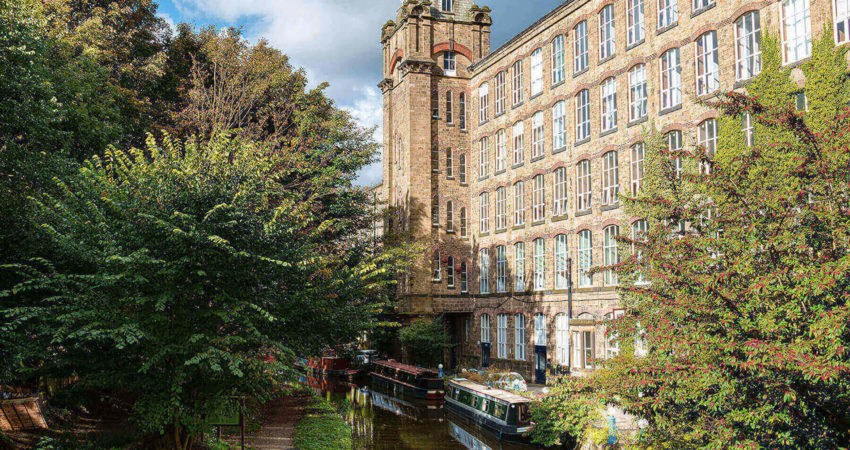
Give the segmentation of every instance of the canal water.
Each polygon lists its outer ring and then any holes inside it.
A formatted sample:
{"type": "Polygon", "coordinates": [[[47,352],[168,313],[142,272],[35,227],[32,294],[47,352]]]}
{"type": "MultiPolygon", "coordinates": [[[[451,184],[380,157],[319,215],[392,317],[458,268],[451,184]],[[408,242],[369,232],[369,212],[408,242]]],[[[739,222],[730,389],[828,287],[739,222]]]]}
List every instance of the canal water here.
{"type": "Polygon", "coordinates": [[[390,449],[394,450],[415,449],[525,450],[539,448],[532,445],[502,441],[495,435],[446,410],[442,401],[430,401],[409,398],[379,389],[373,390],[368,385],[349,383],[345,381],[310,376],[303,379],[313,390],[336,406],[353,430],[354,449],[390,449]]]}

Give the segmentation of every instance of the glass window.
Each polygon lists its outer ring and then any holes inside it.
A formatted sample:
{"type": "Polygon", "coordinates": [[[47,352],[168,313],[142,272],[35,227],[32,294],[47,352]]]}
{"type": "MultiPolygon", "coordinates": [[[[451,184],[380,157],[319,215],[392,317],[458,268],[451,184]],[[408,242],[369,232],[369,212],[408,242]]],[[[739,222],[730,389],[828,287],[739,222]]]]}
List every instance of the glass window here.
{"type": "Polygon", "coordinates": [[[512,89],[513,105],[519,105],[523,100],[523,73],[522,60],[515,62],[512,66],[512,89]]]}
{"type": "Polygon", "coordinates": [[[586,89],[579,92],[576,96],[576,141],[583,141],[590,138],[590,114],[589,91],[586,89]]]}
{"type": "Polygon", "coordinates": [[[525,249],[524,242],[519,242],[514,245],[515,255],[514,280],[514,292],[523,292],[526,290],[525,273],[525,249]]]}
{"type": "Polygon", "coordinates": [[[576,25],[573,31],[574,41],[574,72],[579,73],[587,69],[589,64],[589,53],[587,21],[582,21],[576,25]]]}
{"type": "Polygon", "coordinates": [[[462,131],[466,129],[466,97],[465,93],[459,93],[459,127],[462,131]]]}
{"type": "Polygon", "coordinates": [[[496,230],[505,230],[507,227],[507,210],[506,187],[499,187],[496,191],[496,230]]]}
{"type": "Polygon", "coordinates": [[[736,50],[736,80],[743,80],[749,79],[757,75],[761,72],[762,59],[761,58],[761,38],[760,15],[759,11],[752,11],[742,16],[735,22],[736,50]]]}
{"type": "Polygon", "coordinates": [[[544,129],[544,119],[543,112],[537,112],[532,117],[532,158],[535,158],[543,156],[545,152],[544,148],[545,144],[544,129]]]}
{"type": "Polygon", "coordinates": [[[506,73],[503,71],[497,74],[495,78],[495,115],[499,115],[505,112],[506,108],[506,73]]]}
{"type": "Polygon", "coordinates": [[[638,194],[641,190],[642,181],[644,176],[644,174],[645,143],[641,142],[633,145],[631,148],[631,181],[632,195],[638,194]]]}
{"type": "Polygon", "coordinates": [[[643,63],[633,67],[629,72],[629,92],[630,114],[630,120],[635,121],[647,116],[648,112],[647,103],[648,91],[646,75],[646,67],[643,63]]]}
{"type": "Polygon", "coordinates": [[[490,316],[486,314],[480,315],[480,326],[481,332],[480,341],[483,343],[490,343],[490,316]]]}
{"type": "Polygon", "coordinates": [[[446,94],[446,100],[445,98],[446,104],[446,124],[453,124],[454,118],[453,94],[450,90],[446,94]]]}
{"type": "MultiPolygon", "coordinates": [[[[645,242],[647,239],[646,234],[648,231],[648,221],[641,219],[632,223],[632,240],[636,242],[645,242]]],[[[640,262],[643,257],[643,249],[632,244],[632,252],[640,262]]],[[[646,283],[643,272],[639,272],[637,277],[636,284],[642,284],[646,283]]]]}
{"type": "Polygon", "coordinates": [[[531,93],[532,97],[537,95],[543,92],[543,55],[542,49],[536,49],[531,56],[531,93]]]}
{"type": "Polygon", "coordinates": [[[678,22],[678,9],[677,0],[658,0],[658,28],[663,29],[672,26],[678,22]]]}
{"type": "Polygon", "coordinates": [[[614,9],[613,5],[608,5],[603,8],[599,14],[600,57],[600,60],[604,60],[612,56],[615,51],[615,35],[616,37],[614,18],[614,9]]]}
{"type": "Polygon", "coordinates": [[[579,246],[578,250],[579,262],[579,287],[588,287],[592,285],[592,274],[588,271],[591,269],[593,260],[592,253],[592,235],[590,230],[583,230],[578,234],[579,246]]]}
{"type": "MultiPolygon", "coordinates": [[[[674,152],[682,150],[682,134],[679,130],[668,133],[666,137],[669,151],[674,152]]],[[[673,162],[674,178],[680,178],[683,170],[683,161],[681,157],[677,157],[673,162]]]]}
{"type": "Polygon", "coordinates": [[[447,283],[448,287],[455,287],[455,272],[454,257],[448,257],[447,260],[446,271],[447,283]]]}
{"type": "Polygon", "coordinates": [[[454,232],[454,215],[453,204],[452,200],[447,202],[446,211],[447,218],[446,221],[446,232],[454,232]]]}
{"type": "Polygon", "coordinates": [[[696,12],[704,9],[714,4],[714,0],[693,0],[693,11],[696,12]]]}
{"type": "Polygon", "coordinates": [[[497,281],[497,293],[503,293],[507,291],[507,267],[506,246],[496,246],[496,259],[497,267],[496,265],[497,281]]]}
{"type": "Polygon", "coordinates": [[[432,226],[440,226],[440,216],[439,197],[436,195],[432,197],[432,226]]]}
{"type": "Polygon", "coordinates": [[[577,202],[576,206],[577,212],[589,211],[591,207],[591,181],[590,160],[582,160],[577,165],[577,202]]]}
{"type": "Polygon", "coordinates": [[[444,74],[447,76],[456,76],[456,53],[449,51],[444,53],[444,74]]]}
{"type": "Polygon", "coordinates": [[[468,226],[467,211],[465,207],[461,207],[460,212],[460,234],[462,238],[467,237],[468,233],[468,226]]]}
{"type": "Polygon", "coordinates": [[[611,77],[602,82],[601,89],[601,101],[602,105],[601,118],[601,128],[602,132],[610,131],[617,127],[617,100],[616,81],[614,77],[611,77]]]}
{"type": "Polygon", "coordinates": [[[678,47],[667,51],[661,56],[660,72],[661,74],[661,110],[666,109],[681,105],[681,70],[678,47]]]}
{"type": "Polygon", "coordinates": [[[515,356],[517,360],[525,361],[526,357],[526,333],[525,316],[522,314],[515,314],[515,356]]]}
{"type": "Polygon", "coordinates": [[[566,147],[566,105],[564,101],[559,101],[553,106],[552,113],[553,141],[553,150],[558,150],[566,147]]]}
{"type": "Polygon", "coordinates": [[[557,35],[552,43],[552,85],[563,82],[565,78],[564,45],[564,41],[565,39],[563,35],[557,35]]]}
{"type": "Polygon", "coordinates": [[[441,263],[440,252],[438,251],[434,253],[434,257],[432,266],[433,272],[433,281],[441,281],[441,263]]]}
{"type": "Polygon", "coordinates": [[[553,216],[556,217],[562,216],[567,214],[567,169],[562,167],[554,170],[554,184],[553,207],[553,216]]]}
{"type": "Polygon", "coordinates": [[[715,119],[709,119],[699,124],[698,129],[698,134],[697,145],[705,147],[705,148],[710,156],[715,155],[717,140],[717,127],[715,119]]]}
{"type": "Polygon", "coordinates": [[[524,182],[520,181],[514,184],[514,225],[519,226],[524,225],[524,182]]]}
{"type": "Polygon", "coordinates": [[[516,165],[524,163],[524,123],[521,121],[514,124],[512,129],[513,143],[513,164],[516,165]]]}
{"type": "Polygon", "coordinates": [[[547,346],[547,330],[546,317],[543,313],[539,313],[534,315],[535,331],[535,346],[547,346]]]}
{"type": "Polygon", "coordinates": [[[697,95],[704,95],[716,91],[719,87],[719,56],[716,31],[710,31],[700,36],[696,42],[696,85],[697,95]]]}
{"type": "Polygon", "coordinates": [[[442,11],[447,12],[452,12],[453,10],[453,0],[442,0],[442,11]]]}
{"type": "Polygon", "coordinates": [[[507,314],[498,314],[497,317],[497,352],[498,358],[504,359],[507,358],[507,326],[508,318],[507,314]]]}
{"type": "Polygon", "coordinates": [[[618,196],[619,190],[618,153],[614,150],[603,155],[602,200],[602,206],[608,206],[617,204],[619,200],[618,196]]]}
{"type": "Polygon", "coordinates": [[[446,175],[448,179],[454,178],[454,170],[453,151],[451,147],[446,149],[446,175]]]}
{"type": "Polygon", "coordinates": [[[742,129],[744,136],[745,140],[745,144],[749,147],[753,147],[755,145],[754,130],[752,115],[749,113],[745,113],[742,117],[742,129]]]}
{"type": "Polygon", "coordinates": [[[461,263],[461,292],[463,293],[467,293],[468,291],[468,271],[466,262],[462,262],[464,263],[461,263]]]}
{"type": "Polygon", "coordinates": [[[567,366],[569,363],[569,320],[566,314],[561,313],[556,316],[556,355],[558,363],[563,366],[567,366]]]}
{"type": "Polygon", "coordinates": [[[844,44],[850,42],[850,0],[834,0],[835,41],[837,45],[844,44]]]}
{"type": "Polygon", "coordinates": [[[506,169],[506,133],[504,129],[500,129],[497,133],[496,138],[496,172],[502,171],[506,169]]]}
{"type": "MultiPolygon", "coordinates": [[[[619,263],[618,244],[616,238],[619,234],[619,226],[608,226],[603,231],[603,246],[604,266],[613,266],[619,263]]],[[[617,273],[615,270],[609,269],[604,272],[604,284],[608,286],[617,285],[618,281],[617,273]]]]}
{"type": "Polygon", "coordinates": [[[489,193],[485,192],[479,195],[480,217],[480,232],[485,233],[489,232],[489,193]]]}
{"type": "Polygon", "coordinates": [[[489,175],[489,137],[485,136],[480,140],[479,147],[479,177],[484,177],[489,175]]]}
{"type": "Polygon", "coordinates": [[[568,257],[567,236],[562,234],[555,237],[555,289],[568,289],[568,257]]]}
{"type": "Polygon", "coordinates": [[[466,184],[466,157],[464,154],[460,154],[458,162],[459,162],[458,167],[458,179],[461,184],[466,184]]]}
{"type": "Polygon", "coordinates": [[[543,174],[533,177],[533,222],[538,222],[545,219],[545,180],[543,174]]]}
{"type": "Polygon", "coordinates": [[[782,9],[783,19],[783,59],[786,64],[791,64],[811,56],[811,38],[810,7],[809,0],[784,0],[782,9]]]}
{"type": "Polygon", "coordinates": [[[545,289],[545,242],[543,238],[534,239],[534,291],[541,291],[545,289]]]}
{"type": "Polygon", "coordinates": [[[643,0],[628,0],[627,11],[627,45],[633,45],[645,39],[644,16],[644,4],[643,0]]]}
{"type": "MultiPolygon", "coordinates": [[[[481,249],[479,254],[480,264],[480,294],[490,294],[489,275],[490,266],[489,255],[489,249],[481,249]]],[[[485,342],[489,342],[489,338],[488,340],[485,342]]]]}
{"type": "Polygon", "coordinates": [[[488,109],[489,105],[489,87],[488,83],[483,83],[479,88],[479,123],[483,123],[489,121],[489,113],[488,109]]]}

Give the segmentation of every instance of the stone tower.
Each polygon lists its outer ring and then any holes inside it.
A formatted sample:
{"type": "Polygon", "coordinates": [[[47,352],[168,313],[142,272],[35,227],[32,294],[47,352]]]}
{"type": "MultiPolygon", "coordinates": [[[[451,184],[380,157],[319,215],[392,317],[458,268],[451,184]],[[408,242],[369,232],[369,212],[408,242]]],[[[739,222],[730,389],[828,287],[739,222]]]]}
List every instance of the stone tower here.
{"type": "Polygon", "coordinates": [[[398,212],[388,225],[394,230],[410,233],[413,242],[429,245],[415,266],[399,283],[402,312],[408,314],[427,314],[438,312],[434,306],[434,297],[462,297],[462,267],[472,268],[469,225],[461,222],[470,217],[468,177],[470,112],[470,66],[490,53],[490,9],[478,7],[469,0],[405,0],[394,19],[387,22],[382,29],[381,41],[383,48],[383,79],[379,85],[383,93],[383,198],[398,212]]]}

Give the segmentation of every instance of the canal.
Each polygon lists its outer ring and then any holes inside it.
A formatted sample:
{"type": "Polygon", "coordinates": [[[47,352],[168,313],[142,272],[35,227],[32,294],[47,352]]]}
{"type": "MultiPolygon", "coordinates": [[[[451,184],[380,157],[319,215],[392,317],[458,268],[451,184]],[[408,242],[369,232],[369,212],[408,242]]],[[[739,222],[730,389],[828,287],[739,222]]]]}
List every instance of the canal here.
{"type": "Polygon", "coordinates": [[[431,401],[409,398],[379,389],[373,390],[365,383],[350,383],[346,381],[308,376],[300,380],[337,407],[353,430],[354,449],[451,449],[492,450],[534,449],[539,447],[525,444],[500,441],[497,435],[491,433],[446,410],[442,401],[431,401]]]}

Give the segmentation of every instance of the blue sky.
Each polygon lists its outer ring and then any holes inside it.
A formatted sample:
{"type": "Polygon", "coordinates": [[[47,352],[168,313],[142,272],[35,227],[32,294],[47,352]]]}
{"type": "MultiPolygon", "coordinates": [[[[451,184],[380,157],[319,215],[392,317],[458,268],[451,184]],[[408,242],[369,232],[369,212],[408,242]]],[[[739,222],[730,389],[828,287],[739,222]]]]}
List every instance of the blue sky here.
{"type": "MultiPolygon", "coordinates": [[[[198,26],[210,25],[240,27],[251,41],[263,38],[288,55],[294,64],[304,68],[314,85],[327,80],[330,84],[327,94],[341,107],[350,110],[364,127],[381,126],[381,94],[376,86],[381,77],[380,27],[389,19],[394,19],[401,0],[159,0],[159,13],[171,23],[185,22],[198,26]]],[[[492,49],[496,48],[558,5],[563,0],[481,0],[480,4],[493,8],[492,49]]],[[[359,175],[358,184],[370,186],[381,183],[381,165],[378,163],[363,170],[359,175]]],[[[381,130],[377,129],[376,137],[380,143],[381,130]]]]}

